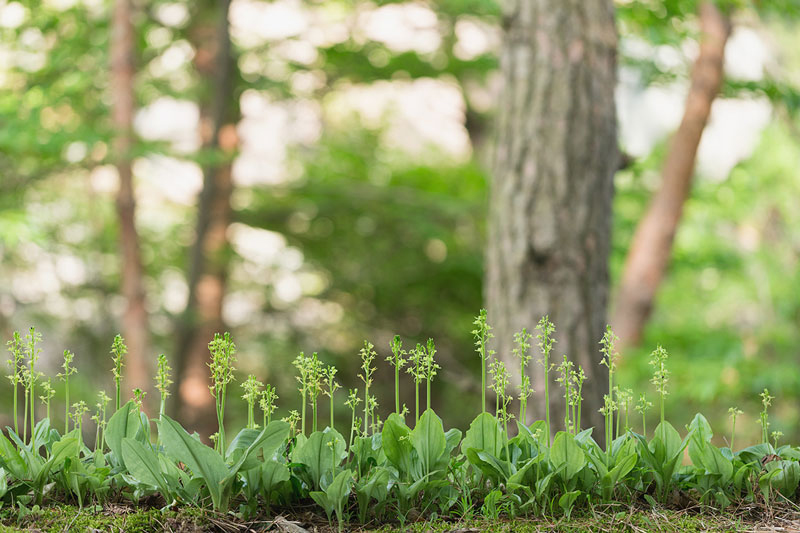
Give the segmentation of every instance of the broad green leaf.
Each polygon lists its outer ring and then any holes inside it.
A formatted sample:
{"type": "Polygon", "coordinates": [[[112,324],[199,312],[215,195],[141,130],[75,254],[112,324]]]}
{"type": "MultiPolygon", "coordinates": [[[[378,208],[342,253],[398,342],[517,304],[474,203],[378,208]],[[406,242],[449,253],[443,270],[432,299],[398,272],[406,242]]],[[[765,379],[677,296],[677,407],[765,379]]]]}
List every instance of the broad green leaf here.
{"type": "Polygon", "coordinates": [[[422,468],[422,474],[426,475],[436,470],[438,461],[445,451],[447,443],[441,419],[437,416],[433,410],[427,409],[420,418],[410,437],[412,445],[416,451],[422,468]]]}
{"type": "Polygon", "coordinates": [[[221,482],[227,477],[229,470],[221,456],[217,452],[190,436],[179,423],[164,415],[158,422],[160,439],[167,455],[175,461],[182,462],[188,466],[195,476],[204,480],[209,490],[215,508],[219,509],[224,506],[221,482]]]}
{"type": "Polygon", "coordinates": [[[455,448],[458,446],[462,439],[462,432],[456,428],[452,428],[445,433],[446,446],[443,454],[447,459],[455,448]]]}
{"type": "Polygon", "coordinates": [[[709,443],[701,449],[702,463],[705,469],[709,472],[720,476],[719,483],[726,486],[731,480],[733,475],[733,463],[724,457],[718,448],[709,443]]]}
{"type": "Polygon", "coordinates": [[[329,501],[333,503],[337,513],[337,518],[341,524],[342,518],[342,511],[344,503],[346,502],[351,491],[354,480],[352,471],[348,470],[344,470],[339,473],[325,490],[329,501]]]}
{"type": "Polygon", "coordinates": [[[123,460],[125,466],[132,476],[142,483],[158,488],[164,497],[168,499],[169,495],[168,485],[164,476],[162,473],[157,454],[152,448],[130,438],[123,438],[121,451],[123,460]]]}
{"type": "Polygon", "coordinates": [[[563,478],[568,480],[577,474],[586,464],[586,457],[583,450],[575,441],[574,436],[566,432],[561,431],[557,433],[550,451],[550,461],[556,469],[564,468],[564,473],[563,478]]]}
{"type": "Polygon", "coordinates": [[[386,467],[377,467],[371,471],[367,478],[362,478],[356,483],[355,490],[357,498],[359,510],[359,521],[365,524],[370,502],[374,500],[380,505],[386,502],[387,497],[392,484],[392,472],[386,467]]]}
{"type": "Polygon", "coordinates": [[[663,461],[669,461],[677,455],[682,452],[683,448],[681,438],[678,432],[669,422],[665,421],[657,426],[654,437],[651,443],[654,447],[653,450],[657,458],[663,461]]]}
{"type": "Polygon", "coordinates": [[[0,501],[4,497],[7,492],[8,488],[6,476],[7,475],[6,471],[2,468],[0,468],[0,501]]]}
{"type": "Polygon", "coordinates": [[[688,427],[690,431],[694,430],[695,436],[705,442],[710,442],[713,436],[713,433],[710,425],[705,417],[701,414],[697,413],[688,427]]]}
{"type": "Polygon", "coordinates": [[[618,461],[609,473],[612,485],[616,485],[619,480],[622,479],[634,468],[638,461],[638,454],[633,452],[618,461]]]}
{"type": "Polygon", "coordinates": [[[525,476],[530,469],[538,462],[537,458],[531,458],[526,461],[519,470],[518,470],[510,476],[507,481],[507,485],[516,484],[523,485],[525,480],[525,476]]]}
{"type": "Polygon", "coordinates": [[[463,440],[461,444],[461,449],[465,454],[467,449],[471,448],[477,451],[485,451],[495,456],[499,456],[501,450],[505,444],[505,435],[498,419],[488,412],[483,412],[474,419],[466,432],[463,440]]]}
{"type": "Polygon", "coordinates": [[[309,438],[293,451],[292,461],[305,465],[309,475],[312,489],[320,488],[323,477],[332,472],[334,467],[338,466],[347,455],[346,448],[346,443],[342,435],[332,428],[326,428],[325,430],[312,433],[309,438]],[[332,447],[327,444],[332,442],[332,447]]]}
{"type": "Polygon", "coordinates": [[[122,461],[121,443],[124,438],[135,438],[141,427],[138,410],[133,400],[130,400],[112,415],[107,424],[104,434],[104,440],[113,454],[118,461],[122,461]]]}
{"type": "MultiPolygon", "coordinates": [[[[13,476],[18,479],[29,479],[29,470],[28,466],[21,456],[16,447],[0,432],[0,465],[6,467],[13,476]]],[[[8,428],[10,434],[12,430],[8,428]]]]}
{"type": "Polygon", "coordinates": [[[473,448],[467,448],[466,453],[468,461],[477,468],[490,480],[496,485],[507,481],[510,474],[508,468],[503,463],[505,462],[486,452],[482,452],[478,451],[473,448]]]}
{"type": "Polygon", "coordinates": [[[262,483],[265,492],[268,494],[276,490],[279,484],[289,480],[290,476],[290,472],[287,465],[271,460],[264,463],[261,468],[262,483]]]}
{"type": "Polygon", "coordinates": [[[581,493],[581,491],[577,490],[576,491],[566,492],[560,497],[558,501],[559,507],[564,511],[565,515],[569,518],[574,503],[581,493]]]}
{"type": "Polygon", "coordinates": [[[763,458],[765,456],[773,452],[772,445],[765,443],[759,443],[759,444],[748,447],[739,451],[736,455],[745,463],[760,462],[763,458]]]}
{"type": "Polygon", "coordinates": [[[393,413],[385,421],[381,432],[383,449],[389,463],[397,468],[402,478],[406,479],[411,475],[413,470],[411,453],[413,448],[410,439],[410,431],[399,415],[393,413]]]}
{"type": "Polygon", "coordinates": [[[229,475],[233,475],[241,470],[247,470],[259,466],[260,462],[257,457],[260,453],[265,460],[271,460],[277,449],[285,442],[289,426],[288,422],[274,421],[261,431],[251,429],[240,432],[229,447],[229,462],[232,463],[229,475]]]}

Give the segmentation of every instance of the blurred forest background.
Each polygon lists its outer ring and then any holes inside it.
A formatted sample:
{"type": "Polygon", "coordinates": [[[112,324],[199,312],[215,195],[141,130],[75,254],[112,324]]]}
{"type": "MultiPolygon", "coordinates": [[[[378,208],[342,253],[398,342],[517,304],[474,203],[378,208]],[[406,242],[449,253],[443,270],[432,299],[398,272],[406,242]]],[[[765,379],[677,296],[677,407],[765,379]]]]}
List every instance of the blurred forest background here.
{"type": "MultiPolygon", "coordinates": [[[[0,0],[0,330],[4,339],[34,324],[44,335],[42,369],[49,377],[58,373],[64,347],[75,352],[83,396],[92,406],[98,386],[111,390],[109,348],[119,331],[144,363],[129,359],[130,384],[152,377],[157,353],[166,353],[180,376],[169,409],[176,413],[205,401],[205,347],[210,331],[231,330],[238,347],[239,377],[251,373],[278,388],[280,416],[300,404],[291,361],[303,350],[337,366],[344,387],[357,386],[358,350],[368,338],[385,358],[394,333],[411,345],[434,337],[441,366],[433,404],[447,424],[464,428],[480,407],[479,358],[474,351],[471,322],[481,307],[494,118],[498,104],[503,16],[494,0],[385,1],[337,0],[133,0],[0,0]]],[[[653,395],[647,354],[660,343],[669,351],[672,377],[667,416],[679,427],[701,409],[721,433],[730,405],[746,410],[737,427],[747,443],[757,440],[758,393],[766,386],[776,396],[773,428],[800,439],[800,10],[797,0],[740,2],[719,5],[733,25],[725,46],[724,78],[699,147],[697,164],[666,272],[640,339],[627,342],[619,365],[624,386],[653,395]]],[[[670,137],[682,119],[692,66],[700,47],[700,2],[692,0],[617,0],[619,145],[626,159],[614,180],[611,318],[623,269],[637,225],[660,186],[670,137]]],[[[391,404],[392,384],[388,365],[379,363],[378,401],[391,404]]],[[[244,401],[234,398],[227,416],[242,421],[244,401]]]]}

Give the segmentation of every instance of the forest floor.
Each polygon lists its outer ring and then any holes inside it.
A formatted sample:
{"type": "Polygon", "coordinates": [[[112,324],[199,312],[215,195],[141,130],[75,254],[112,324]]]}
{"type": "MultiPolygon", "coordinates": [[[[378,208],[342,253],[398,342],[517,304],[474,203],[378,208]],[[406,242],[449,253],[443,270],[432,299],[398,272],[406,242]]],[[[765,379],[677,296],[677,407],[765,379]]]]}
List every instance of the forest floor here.
{"type": "MultiPolygon", "coordinates": [[[[795,508],[741,508],[723,513],[697,509],[679,510],[628,508],[622,511],[617,508],[609,510],[596,509],[570,518],[546,519],[485,519],[420,521],[401,527],[397,524],[387,525],[346,525],[342,531],[387,533],[401,531],[413,533],[477,533],[485,531],[505,533],[561,532],[578,533],[611,532],[758,532],[800,533],[800,510],[795,508]]],[[[46,506],[20,515],[8,508],[0,510],[0,533],[23,531],[47,533],[88,532],[138,533],[153,532],[193,533],[221,532],[226,533],[250,533],[271,531],[278,533],[330,533],[339,531],[335,524],[331,527],[323,517],[308,513],[248,521],[238,521],[230,515],[225,516],[197,508],[182,508],[177,511],[140,508],[129,505],[110,504],[103,507],[81,509],[67,505],[46,506]]]]}

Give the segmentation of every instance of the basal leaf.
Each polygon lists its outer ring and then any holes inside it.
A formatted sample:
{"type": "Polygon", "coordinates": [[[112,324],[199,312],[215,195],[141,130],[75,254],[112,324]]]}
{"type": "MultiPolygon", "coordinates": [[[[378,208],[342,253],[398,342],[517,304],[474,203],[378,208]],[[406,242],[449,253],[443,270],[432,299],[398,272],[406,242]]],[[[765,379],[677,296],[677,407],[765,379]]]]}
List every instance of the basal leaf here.
{"type": "Polygon", "coordinates": [[[441,419],[431,409],[427,409],[420,418],[410,437],[412,445],[416,451],[421,465],[423,475],[426,475],[436,470],[439,459],[445,451],[447,443],[441,419]]]}
{"type": "Polygon", "coordinates": [[[184,463],[191,469],[195,477],[204,479],[208,488],[215,508],[219,509],[223,507],[222,488],[221,483],[228,474],[228,468],[222,458],[217,452],[190,436],[179,423],[164,415],[158,422],[160,439],[167,455],[175,461],[184,463]]]}
{"type": "Polygon", "coordinates": [[[576,443],[573,435],[563,431],[557,433],[550,451],[550,461],[556,469],[564,468],[564,479],[569,479],[576,475],[586,464],[586,458],[583,449],[576,443]]]}

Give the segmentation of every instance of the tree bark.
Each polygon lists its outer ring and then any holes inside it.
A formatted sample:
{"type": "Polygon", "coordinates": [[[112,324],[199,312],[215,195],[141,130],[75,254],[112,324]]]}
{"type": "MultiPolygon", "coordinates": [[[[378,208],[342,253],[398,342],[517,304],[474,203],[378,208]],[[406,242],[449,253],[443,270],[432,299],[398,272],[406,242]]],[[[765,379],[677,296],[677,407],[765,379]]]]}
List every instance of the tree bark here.
{"type": "Polygon", "coordinates": [[[199,76],[201,92],[200,102],[202,149],[213,162],[204,166],[204,181],[198,204],[195,242],[191,250],[188,279],[189,291],[187,306],[180,325],[177,368],[179,388],[179,417],[188,429],[198,431],[204,438],[216,430],[214,403],[209,391],[208,344],[215,332],[221,332],[224,328],[222,313],[230,248],[226,233],[232,216],[230,201],[233,188],[231,158],[238,144],[235,127],[238,113],[233,92],[233,63],[228,20],[229,0],[217,1],[206,0],[197,3],[197,12],[190,36],[195,52],[194,66],[199,76]]]}
{"type": "Polygon", "coordinates": [[[655,295],[667,268],[675,235],[692,182],[697,150],[715,98],[719,92],[724,76],[724,49],[731,30],[729,19],[711,2],[703,2],[700,6],[701,45],[699,54],[692,68],[690,87],[681,123],[672,140],[663,166],[661,186],[653,198],[648,210],[637,226],[625,263],[612,322],[620,341],[620,348],[636,345],[641,341],[643,331],[652,311],[655,295]]]}
{"type": "Polygon", "coordinates": [[[150,342],[143,267],[138,234],[135,223],[135,202],[131,154],[134,143],[133,120],[135,105],[134,89],[135,59],[134,31],[132,19],[133,11],[130,0],[115,0],[113,10],[111,50],[111,73],[112,119],[115,132],[113,141],[114,157],[119,176],[119,187],[116,199],[116,206],[120,228],[121,270],[121,290],[127,302],[123,317],[123,333],[128,349],[125,362],[124,385],[128,392],[134,388],[149,389],[151,381],[150,366],[148,362],[150,342]]]}
{"type": "MultiPolygon", "coordinates": [[[[615,85],[616,81],[616,32],[612,0],[518,0],[506,2],[504,12],[505,37],[501,58],[505,89],[499,105],[488,236],[486,285],[489,319],[494,329],[493,347],[511,370],[515,382],[519,384],[519,361],[512,356],[513,334],[525,327],[530,333],[543,315],[548,314],[556,326],[555,363],[563,353],[583,368],[588,378],[584,386],[583,427],[603,427],[599,412],[605,383],[598,350],[606,321],[613,179],[619,160],[616,139],[615,85]]],[[[544,418],[544,379],[541,365],[533,364],[527,367],[539,401],[530,401],[529,415],[544,418]]],[[[563,400],[561,391],[551,383],[551,418],[563,421],[563,400]]],[[[540,356],[534,345],[534,360],[540,356]]]]}

